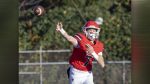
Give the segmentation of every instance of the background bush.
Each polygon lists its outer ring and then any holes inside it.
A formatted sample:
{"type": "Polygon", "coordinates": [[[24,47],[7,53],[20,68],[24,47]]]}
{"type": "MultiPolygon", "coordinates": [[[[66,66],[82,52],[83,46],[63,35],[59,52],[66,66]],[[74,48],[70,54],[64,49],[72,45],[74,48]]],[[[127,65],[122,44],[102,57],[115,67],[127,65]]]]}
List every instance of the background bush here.
{"type": "Polygon", "coordinates": [[[43,49],[49,50],[54,49],[72,49],[72,46],[59,34],[55,31],[55,26],[58,21],[62,21],[65,30],[71,35],[73,35],[77,33],[77,32],[81,32],[81,28],[85,23],[84,19],[85,20],[94,20],[99,17],[101,17],[104,19],[104,23],[101,26],[101,30],[99,39],[105,44],[105,48],[109,55],[110,55],[109,60],[121,60],[124,58],[127,60],[131,60],[131,1],[129,0],[20,0],[19,3],[19,50],[38,50],[42,45],[43,49]],[[41,5],[45,8],[46,12],[43,16],[35,16],[32,10],[36,5],[41,5]]]}

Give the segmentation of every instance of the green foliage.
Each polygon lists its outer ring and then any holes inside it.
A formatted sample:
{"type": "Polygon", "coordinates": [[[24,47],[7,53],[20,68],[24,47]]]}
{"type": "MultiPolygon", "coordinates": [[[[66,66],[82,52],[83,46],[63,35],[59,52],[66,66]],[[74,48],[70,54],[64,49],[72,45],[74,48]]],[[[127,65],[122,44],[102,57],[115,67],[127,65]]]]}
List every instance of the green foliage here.
{"type": "MultiPolygon", "coordinates": [[[[32,10],[35,5],[34,6],[26,7],[25,5],[21,6],[21,4],[24,1],[20,1],[20,6],[22,7],[19,12],[19,50],[36,50],[40,48],[41,45],[44,49],[64,49],[69,48],[71,49],[70,43],[65,40],[62,36],[55,31],[57,21],[62,21],[64,29],[71,35],[73,35],[77,33],[77,32],[81,32],[81,28],[84,24],[84,22],[83,18],[87,20],[94,20],[98,17],[103,17],[104,21],[103,25],[101,25],[101,30],[99,39],[105,44],[105,48],[111,57],[109,57],[110,60],[114,60],[112,59],[119,60],[124,58],[130,60],[131,58],[131,13],[130,0],[78,0],[42,0],[41,2],[36,5],[41,5],[45,7],[46,13],[42,16],[35,16],[32,10]]],[[[31,4],[36,1],[38,0],[32,0],[32,2],[27,2],[31,4]]]]}

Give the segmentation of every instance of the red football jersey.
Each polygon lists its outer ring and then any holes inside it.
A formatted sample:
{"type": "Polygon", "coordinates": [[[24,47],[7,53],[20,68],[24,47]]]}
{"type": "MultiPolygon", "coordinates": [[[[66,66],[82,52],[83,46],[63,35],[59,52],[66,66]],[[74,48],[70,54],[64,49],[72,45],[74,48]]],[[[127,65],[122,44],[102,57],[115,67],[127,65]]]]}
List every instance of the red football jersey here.
{"type": "Polygon", "coordinates": [[[86,34],[79,33],[74,36],[77,40],[78,42],[78,47],[74,47],[72,54],[70,58],[69,63],[75,68],[79,70],[86,71],[91,71],[92,69],[92,61],[95,59],[92,57],[87,65],[88,66],[84,66],[84,65],[87,60],[86,47],[85,46],[86,44],[90,44],[94,49],[94,50],[98,55],[99,52],[103,52],[104,47],[102,42],[101,42],[97,40],[95,40],[94,44],[89,41],[85,35],[86,34]]]}

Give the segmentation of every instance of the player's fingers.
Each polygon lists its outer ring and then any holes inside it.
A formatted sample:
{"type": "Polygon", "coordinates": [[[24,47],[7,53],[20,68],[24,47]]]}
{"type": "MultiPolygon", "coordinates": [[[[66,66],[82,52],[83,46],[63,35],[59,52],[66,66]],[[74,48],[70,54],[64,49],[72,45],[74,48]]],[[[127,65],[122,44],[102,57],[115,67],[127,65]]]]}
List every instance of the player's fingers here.
{"type": "Polygon", "coordinates": [[[91,46],[88,44],[84,45],[88,48],[91,46]]]}
{"type": "Polygon", "coordinates": [[[59,29],[58,26],[57,24],[56,31],[60,30],[59,29]]]}
{"type": "Polygon", "coordinates": [[[56,25],[58,29],[59,23],[59,22],[56,24],[56,25]]]}
{"type": "Polygon", "coordinates": [[[58,22],[58,25],[60,25],[60,22],[58,22]]]}
{"type": "Polygon", "coordinates": [[[57,27],[59,27],[60,26],[58,22],[57,27]]]}
{"type": "Polygon", "coordinates": [[[57,22],[57,26],[59,23],[60,22],[57,22]]]}
{"type": "Polygon", "coordinates": [[[59,25],[57,25],[56,29],[58,30],[59,29],[59,25]]]}
{"type": "Polygon", "coordinates": [[[61,28],[61,26],[60,22],[58,22],[57,27],[61,28]]]}
{"type": "Polygon", "coordinates": [[[62,22],[60,22],[60,26],[62,29],[62,22]]]}
{"type": "Polygon", "coordinates": [[[88,48],[87,44],[85,44],[85,47],[88,48]]]}

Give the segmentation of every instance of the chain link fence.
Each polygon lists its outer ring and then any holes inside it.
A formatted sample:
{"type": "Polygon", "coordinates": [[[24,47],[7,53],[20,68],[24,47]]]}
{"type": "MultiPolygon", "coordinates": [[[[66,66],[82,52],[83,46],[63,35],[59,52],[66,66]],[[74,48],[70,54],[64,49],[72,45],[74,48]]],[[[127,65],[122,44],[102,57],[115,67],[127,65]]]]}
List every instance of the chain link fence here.
{"type": "MultiPolygon", "coordinates": [[[[68,61],[70,54],[70,50],[42,50],[42,49],[38,51],[19,51],[19,84],[69,84],[68,81],[67,73],[66,71],[69,66],[68,61]]],[[[131,84],[131,61],[106,61],[106,68],[102,69],[96,62],[93,63],[93,67],[94,83],[97,84],[131,84]]]]}

